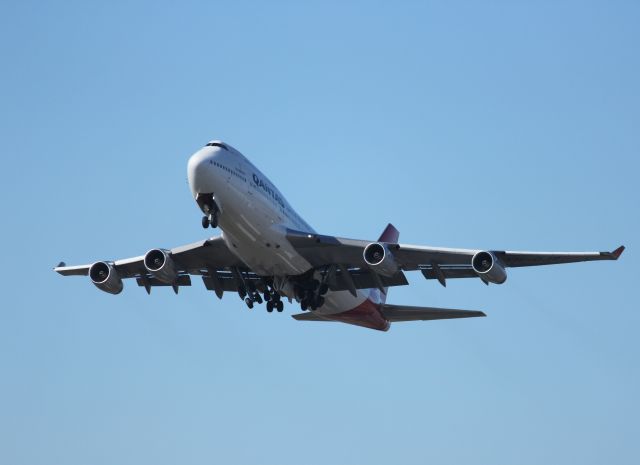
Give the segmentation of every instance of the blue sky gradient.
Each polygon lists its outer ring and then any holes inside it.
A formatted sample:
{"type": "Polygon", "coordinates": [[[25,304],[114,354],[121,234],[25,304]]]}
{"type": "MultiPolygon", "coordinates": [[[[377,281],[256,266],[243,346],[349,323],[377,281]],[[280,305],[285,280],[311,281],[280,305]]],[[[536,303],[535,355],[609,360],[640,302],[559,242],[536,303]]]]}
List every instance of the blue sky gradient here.
{"type": "Polygon", "coordinates": [[[638,283],[640,104],[640,5],[636,2],[273,2],[24,2],[0,3],[0,132],[3,149],[0,194],[3,217],[0,322],[0,463],[16,465],[155,464],[442,464],[639,463],[640,313],[638,283]],[[139,255],[154,247],[172,247],[206,237],[185,179],[188,155],[214,137],[230,142],[265,172],[306,220],[322,233],[375,239],[390,220],[401,232],[401,241],[438,246],[536,250],[611,250],[624,242],[628,249],[619,261],[512,270],[505,285],[484,287],[478,280],[451,281],[446,289],[413,273],[408,287],[392,289],[389,302],[485,310],[487,319],[397,324],[386,334],[345,325],[295,322],[289,315],[247,309],[234,294],[219,301],[198,282],[176,296],[165,288],[148,295],[129,281],[118,297],[99,292],[84,278],[62,278],[50,270],[60,259],[74,264],[139,255]]]}

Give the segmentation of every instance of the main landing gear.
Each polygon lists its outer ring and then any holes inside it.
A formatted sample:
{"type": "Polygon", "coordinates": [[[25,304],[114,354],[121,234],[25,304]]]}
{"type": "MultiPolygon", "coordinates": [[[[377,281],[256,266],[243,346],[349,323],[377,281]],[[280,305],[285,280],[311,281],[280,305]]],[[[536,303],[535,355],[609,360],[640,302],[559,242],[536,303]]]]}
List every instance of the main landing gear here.
{"type": "Polygon", "coordinates": [[[309,310],[314,311],[323,306],[325,302],[324,295],[329,291],[329,287],[326,283],[313,279],[305,287],[299,286],[296,287],[296,296],[300,303],[301,309],[305,311],[309,310]]]}
{"type": "Polygon", "coordinates": [[[266,288],[263,294],[264,300],[258,291],[254,290],[247,292],[240,292],[240,297],[242,298],[249,309],[253,309],[255,304],[261,304],[266,301],[266,308],[269,313],[273,312],[274,308],[278,312],[282,312],[284,308],[284,303],[282,302],[280,294],[272,289],[266,288]]]}

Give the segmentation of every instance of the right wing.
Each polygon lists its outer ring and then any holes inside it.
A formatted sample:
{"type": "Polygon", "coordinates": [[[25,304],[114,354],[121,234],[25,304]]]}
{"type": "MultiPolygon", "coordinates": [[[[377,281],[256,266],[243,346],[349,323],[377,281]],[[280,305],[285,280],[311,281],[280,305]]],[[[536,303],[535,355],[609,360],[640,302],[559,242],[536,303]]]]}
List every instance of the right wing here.
{"type": "MultiPolygon", "coordinates": [[[[420,270],[427,279],[437,279],[443,286],[447,279],[478,277],[471,264],[473,257],[483,250],[433,247],[384,242],[400,268],[399,275],[404,271],[420,270]]],[[[338,264],[343,268],[356,269],[371,272],[363,257],[364,249],[374,241],[356,240],[289,230],[286,237],[293,246],[313,267],[320,268],[338,264]]],[[[538,252],[488,251],[496,257],[503,267],[520,267],[602,260],[617,260],[624,250],[622,246],[611,252],[538,252]]]]}

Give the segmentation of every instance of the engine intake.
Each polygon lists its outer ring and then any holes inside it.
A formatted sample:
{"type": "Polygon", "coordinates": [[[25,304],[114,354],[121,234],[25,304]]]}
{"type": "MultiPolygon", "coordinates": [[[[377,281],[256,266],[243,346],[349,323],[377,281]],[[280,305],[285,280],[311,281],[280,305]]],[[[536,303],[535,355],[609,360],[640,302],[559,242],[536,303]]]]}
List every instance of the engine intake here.
{"type": "Polygon", "coordinates": [[[496,284],[501,284],[505,282],[507,278],[506,270],[497,258],[492,252],[484,251],[480,251],[475,254],[472,259],[472,268],[478,275],[481,278],[488,282],[496,284]]]}
{"type": "Polygon", "coordinates": [[[366,246],[363,253],[363,257],[366,264],[375,272],[381,275],[389,277],[393,276],[398,272],[399,268],[392,254],[384,243],[371,243],[366,246]]]}
{"type": "Polygon", "coordinates": [[[119,294],[123,289],[123,282],[112,264],[107,262],[96,262],[89,268],[89,276],[94,285],[99,289],[110,294],[119,294]]]}
{"type": "Polygon", "coordinates": [[[162,249],[155,249],[148,251],[144,258],[144,263],[145,267],[154,277],[163,282],[169,284],[174,283],[177,277],[177,271],[173,260],[170,255],[169,251],[162,249]]]}

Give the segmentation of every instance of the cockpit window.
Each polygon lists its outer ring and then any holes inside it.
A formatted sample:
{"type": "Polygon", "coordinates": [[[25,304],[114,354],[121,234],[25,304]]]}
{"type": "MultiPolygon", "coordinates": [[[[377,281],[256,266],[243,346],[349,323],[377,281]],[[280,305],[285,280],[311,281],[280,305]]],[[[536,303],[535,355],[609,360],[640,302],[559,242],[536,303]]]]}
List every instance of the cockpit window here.
{"type": "Polygon", "coordinates": [[[228,151],[229,150],[227,146],[223,143],[219,142],[210,142],[205,145],[207,146],[214,146],[223,148],[223,149],[228,151]]]}

